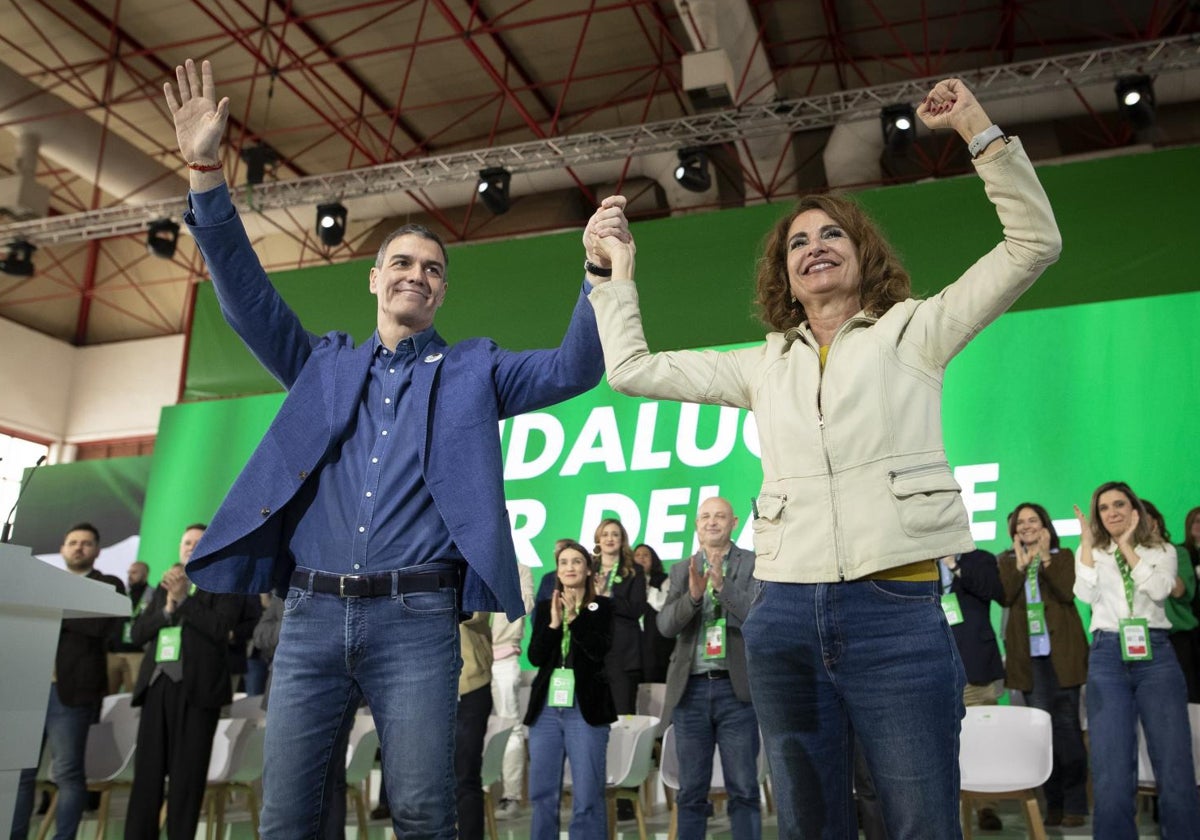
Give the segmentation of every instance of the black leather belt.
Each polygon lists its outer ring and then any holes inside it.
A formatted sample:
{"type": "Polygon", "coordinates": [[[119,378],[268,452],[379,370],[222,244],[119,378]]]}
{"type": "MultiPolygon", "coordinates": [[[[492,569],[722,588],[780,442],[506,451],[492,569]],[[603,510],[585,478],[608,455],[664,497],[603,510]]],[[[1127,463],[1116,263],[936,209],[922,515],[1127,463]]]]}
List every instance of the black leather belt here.
{"type": "Polygon", "coordinates": [[[692,674],[691,678],[702,678],[710,680],[729,679],[730,677],[728,670],[711,670],[692,674]]]}
{"type": "Polygon", "coordinates": [[[420,592],[433,592],[445,588],[458,589],[459,579],[456,572],[449,570],[423,572],[395,571],[358,575],[339,575],[302,569],[298,569],[293,572],[290,583],[293,588],[308,589],[310,585],[313,592],[337,595],[341,597],[370,597],[389,596],[394,592],[401,594],[420,592]]]}

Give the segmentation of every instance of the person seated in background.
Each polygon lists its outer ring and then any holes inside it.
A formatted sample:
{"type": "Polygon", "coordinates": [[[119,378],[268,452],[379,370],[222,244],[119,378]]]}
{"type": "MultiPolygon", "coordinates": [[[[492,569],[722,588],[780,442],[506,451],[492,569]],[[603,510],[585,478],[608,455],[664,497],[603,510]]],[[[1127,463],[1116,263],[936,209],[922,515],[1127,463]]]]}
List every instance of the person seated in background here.
{"type": "Polygon", "coordinates": [[[1080,687],[1087,679],[1088,645],[1073,593],[1076,564],[1071,550],[1060,545],[1059,537],[1047,510],[1038,503],[1022,502],[1006,517],[1013,547],[997,557],[1004,594],[1003,603],[1010,611],[1005,627],[1006,687],[1023,692],[1025,704],[1050,713],[1052,722],[1053,764],[1051,775],[1043,787],[1046,804],[1046,826],[1078,827],[1084,824],[1088,810],[1087,785],[1087,757],[1080,718],[1080,687]]]}
{"type": "Polygon", "coordinates": [[[243,596],[207,592],[190,585],[184,569],[207,526],[197,523],[184,529],[179,548],[179,562],[166,571],[149,607],[140,614],[132,627],[132,640],[147,649],[131,703],[141,709],[134,760],[134,773],[125,826],[125,840],[159,840],[165,778],[171,777],[167,792],[166,829],[168,840],[192,840],[195,836],[206,785],[212,743],[221,709],[232,701],[227,643],[242,611],[243,596]]]}
{"type": "Polygon", "coordinates": [[[731,535],[738,521],[728,500],[713,496],[701,502],[695,524],[701,550],[671,568],[667,599],[657,619],[662,635],[676,639],[676,652],[668,669],[664,715],[672,721],[679,769],[678,830],[680,840],[702,840],[706,837],[714,750],[719,746],[733,840],[757,840],[762,836],[760,796],[757,770],[760,745],[758,723],[751,700],[741,628],[755,594],[754,554],[732,544],[731,535]]]}
{"type": "MultiPolygon", "coordinates": [[[[964,706],[995,705],[1003,691],[1004,665],[991,621],[990,606],[991,602],[1004,603],[1004,589],[1000,579],[996,556],[986,551],[978,549],[970,552],[943,557],[940,562],[941,595],[942,605],[953,634],[967,678],[963,698],[964,706]]],[[[979,828],[983,830],[1001,830],[1003,826],[992,802],[977,800],[979,828]]]]}
{"type": "Polygon", "coordinates": [[[527,727],[530,760],[529,795],[533,811],[530,829],[530,840],[558,840],[560,832],[559,805],[561,799],[564,757],[570,762],[572,777],[572,815],[569,831],[570,840],[605,840],[609,837],[605,797],[606,755],[610,726],[617,718],[604,663],[612,642],[613,612],[609,598],[595,594],[589,552],[577,542],[567,541],[555,553],[558,584],[552,597],[536,604],[528,656],[530,663],[538,668],[524,722],[527,727]]]}
{"type": "Polygon", "coordinates": [[[1200,827],[1200,802],[1193,759],[1185,680],[1168,640],[1170,623],[1162,607],[1175,585],[1177,565],[1173,549],[1157,534],[1140,499],[1124,481],[1102,483],[1093,494],[1087,515],[1074,507],[1081,531],[1074,594],[1092,608],[1090,629],[1092,634],[1086,695],[1094,798],[1094,833],[1097,838],[1137,837],[1135,800],[1137,791],[1138,723],[1142,726],[1157,788],[1161,831],[1164,838],[1196,837],[1200,827]]]}

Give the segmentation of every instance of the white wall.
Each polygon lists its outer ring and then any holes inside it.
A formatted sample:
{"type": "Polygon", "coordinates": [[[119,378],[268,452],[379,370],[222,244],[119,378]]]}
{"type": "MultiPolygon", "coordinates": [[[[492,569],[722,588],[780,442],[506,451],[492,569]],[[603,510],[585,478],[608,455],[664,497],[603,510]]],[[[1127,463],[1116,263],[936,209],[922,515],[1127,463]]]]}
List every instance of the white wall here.
{"type": "Polygon", "coordinates": [[[184,336],[178,335],[78,348],[0,318],[0,426],[63,444],[156,435],[161,407],[176,403],[184,348],[184,336]]]}

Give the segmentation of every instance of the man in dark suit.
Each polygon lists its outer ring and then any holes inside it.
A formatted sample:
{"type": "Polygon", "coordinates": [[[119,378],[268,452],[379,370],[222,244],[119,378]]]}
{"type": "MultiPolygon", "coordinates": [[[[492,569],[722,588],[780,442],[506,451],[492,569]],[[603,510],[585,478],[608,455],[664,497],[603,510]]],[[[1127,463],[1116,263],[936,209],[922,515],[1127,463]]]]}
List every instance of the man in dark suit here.
{"type": "Polygon", "coordinates": [[[275,592],[287,596],[268,712],[262,838],[294,840],[322,824],[332,791],[328,763],[342,759],[329,749],[350,727],[360,699],[366,697],[381,734],[383,764],[397,836],[436,840],[455,837],[455,778],[452,758],[459,661],[457,623],[460,610],[524,614],[509,520],[505,510],[498,420],[574,397],[597,384],[604,367],[592,308],[581,291],[561,345],[553,350],[510,352],[479,338],[448,346],[432,325],[447,292],[447,255],[437,235],[420,225],[405,225],[383,239],[367,284],[376,301],[376,332],[359,347],[347,333],[309,334],[270,284],[237,216],[219,165],[229,100],[216,101],[210,65],[177,68],[178,101],[170,84],[166,96],[190,179],[188,223],[205,258],[224,316],[254,354],[289,392],[278,415],[216,514],[187,574],[212,592],[275,592]]]}
{"type": "MultiPolygon", "coordinates": [[[[940,564],[942,601],[967,677],[967,684],[964,689],[964,705],[994,705],[1001,692],[1005,671],[990,616],[990,603],[1003,601],[1003,592],[996,557],[987,551],[977,549],[969,553],[944,557],[940,564]]],[[[980,801],[978,813],[979,827],[984,830],[1001,830],[1003,825],[993,806],[980,801]]]]}
{"type": "Polygon", "coordinates": [[[662,636],[677,638],[668,668],[664,713],[672,719],[679,768],[678,827],[679,840],[700,840],[707,836],[708,801],[714,748],[719,746],[728,799],[728,809],[733,840],[760,840],[761,816],[757,767],[760,746],[757,719],[751,702],[741,628],[755,594],[754,554],[732,544],[731,535],[738,521],[728,501],[714,496],[701,503],[695,524],[701,551],[670,568],[668,596],[656,620],[662,636]]]}
{"type": "Polygon", "coordinates": [[[168,840],[192,840],[195,836],[206,783],[212,742],[221,708],[232,700],[228,660],[228,642],[242,610],[242,596],[206,592],[190,586],[184,569],[206,526],[198,524],[186,527],[180,543],[180,561],[166,572],[148,607],[136,618],[130,636],[146,649],[134,693],[132,704],[141,707],[133,779],[125,828],[125,840],[157,840],[165,777],[170,776],[166,823],[168,840]]]}
{"type": "MultiPolygon", "coordinates": [[[[101,703],[107,688],[107,648],[121,631],[122,618],[80,618],[62,620],[43,738],[43,750],[48,742],[53,756],[52,774],[58,788],[54,840],[74,838],[87,802],[84,760],[89,726],[98,720],[101,703]]],[[[93,566],[100,552],[100,537],[97,528],[89,523],[79,523],[67,532],[60,552],[69,572],[108,584],[124,595],[125,587],[119,579],[96,571],[93,566]]],[[[36,767],[21,770],[11,836],[24,839],[28,833],[36,776],[36,767]]]]}

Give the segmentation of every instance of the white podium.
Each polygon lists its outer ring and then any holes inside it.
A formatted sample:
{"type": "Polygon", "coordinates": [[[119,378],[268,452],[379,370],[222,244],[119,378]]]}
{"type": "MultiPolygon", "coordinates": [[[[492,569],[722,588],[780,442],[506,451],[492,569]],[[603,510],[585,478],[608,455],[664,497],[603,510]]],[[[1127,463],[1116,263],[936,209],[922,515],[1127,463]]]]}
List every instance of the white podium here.
{"type": "Polygon", "coordinates": [[[0,543],[0,652],[0,834],[7,835],[11,824],[20,769],[37,765],[46,711],[48,692],[62,619],[129,615],[129,600],[112,587],[51,566],[33,557],[30,548],[0,543]]]}

